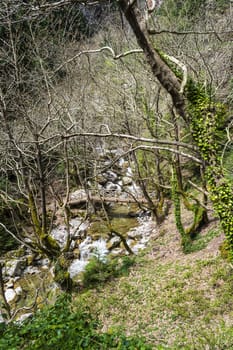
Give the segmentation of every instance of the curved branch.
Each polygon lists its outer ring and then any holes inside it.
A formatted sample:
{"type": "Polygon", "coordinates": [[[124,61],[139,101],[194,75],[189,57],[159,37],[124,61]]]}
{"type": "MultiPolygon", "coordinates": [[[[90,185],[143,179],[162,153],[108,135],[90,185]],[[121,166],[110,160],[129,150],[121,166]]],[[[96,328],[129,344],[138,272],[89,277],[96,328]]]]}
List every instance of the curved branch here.
{"type": "Polygon", "coordinates": [[[164,56],[171,61],[177,65],[182,69],[183,73],[183,77],[179,92],[182,94],[184,91],[184,89],[187,83],[188,75],[187,68],[185,64],[180,61],[176,58],[172,56],[170,56],[166,54],[164,56]]]}
{"type": "Polygon", "coordinates": [[[98,49],[89,50],[85,50],[80,52],[76,55],[70,58],[65,62],[58,66],[53,73],[54,74],[56,73],[67,64],[70,63],[78,58],[83,55],[88,54],[92,54],[99,53],[104,51],[108,51],[111,55],[114,60],[116,60],[134,53],[143,53],[143,50],[141,49],[135,49],[129,50],[123,53],[117,54],[116,54],[112,48],[108,46],[105,46],[98,49]]]}

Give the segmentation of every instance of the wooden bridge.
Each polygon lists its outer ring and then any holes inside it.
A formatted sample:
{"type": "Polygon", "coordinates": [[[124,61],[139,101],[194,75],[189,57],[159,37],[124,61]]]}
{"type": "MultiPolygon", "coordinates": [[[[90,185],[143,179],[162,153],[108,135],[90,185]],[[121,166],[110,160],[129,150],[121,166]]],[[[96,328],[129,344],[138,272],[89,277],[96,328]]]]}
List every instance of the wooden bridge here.
{"type": "Polygon", "coordinates": [[[88,201],[92,202],[95,206],[96,203],[96,205],[104,203],[123,203],[127,204],[129,203],[148,204],[147,200],[144,198],[138,198],[126,197],[128,198],[120,197],[115,197],[101,196],[93,195],[95,196],[90,195],[92,196],[87,196],[80,198],[72,200],[69,203],[69,205],[71,209],[74,208],[82,207],[86,205],[88,201]]]}

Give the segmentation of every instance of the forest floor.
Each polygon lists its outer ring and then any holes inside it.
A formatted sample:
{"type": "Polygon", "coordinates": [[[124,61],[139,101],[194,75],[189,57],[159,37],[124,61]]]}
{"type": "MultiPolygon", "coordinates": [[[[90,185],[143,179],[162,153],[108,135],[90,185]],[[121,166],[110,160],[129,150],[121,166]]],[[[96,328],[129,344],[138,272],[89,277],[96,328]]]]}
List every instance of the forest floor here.
{"type": "MultiPolygon", "coordinates": [[[[83,292],[77,299],[77,303],[82,302],[87,303],[93,312],[97,314],[103,325],[103,330],[109,332],[118,329],[124,330],[128,335],[145,337],[146,341],[153,344],[154,349],[233,349],[233,266],[221,257],[220,246],[224,239],[217,220],[213,218],[209,225],[202,230],[191,246],[188,254],[183,253],[180,244],[180,238],[175,225],[174,217],[171,213],[161,226],[156,228],[156,234],[146,249],[140,252],[128,274],[83,292]]],[[[186,225],[190,219],[190,216],[186,216],[186,225]]]]}

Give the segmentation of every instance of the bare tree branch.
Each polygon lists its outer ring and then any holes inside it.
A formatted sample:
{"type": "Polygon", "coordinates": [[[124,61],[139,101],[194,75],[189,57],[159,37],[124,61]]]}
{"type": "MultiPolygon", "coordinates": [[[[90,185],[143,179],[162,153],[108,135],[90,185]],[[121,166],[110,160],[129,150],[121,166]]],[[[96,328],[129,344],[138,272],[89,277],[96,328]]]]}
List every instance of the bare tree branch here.
{"type": "Polygon", "coordinates": [[[152,139],[141,137],[139,137],[127,134],[109,133],[101,134],[103,133],[99,133],[79,132],[81,133],[77,133],[62,135],[60,135],[62,139],[67,139],[79,136],[101,137],[103,138],[114,137],[118,138],[131,140],[141,142],[146,142],[155,144],[159,144],[174,145],[186,148],[193,151],[196,151],[197,149],[198,148],[193,145],[187,144],[182,142],[167,140],[152,139]]]}
{"type": "Polygon", "coordinates": [[[87,54],[92,54],[99,53],[104,51],[108,51],[112,56],[113,59],[116,60],[127,56],[131,54],[139,53],[143,53],[143,50],[141,49],[134,49],[124,52],[125,53],[116,54],[112,48],[108,46],[105,46],[98,49],[92,50],[85,50],[80,52],[76,55],[72,57],[65,62],[63,63],[59,66],[56,69],[53,73],[54,74],[56,73],[62,68],[69,63],[75,60],[81,56],[87,54]]]}

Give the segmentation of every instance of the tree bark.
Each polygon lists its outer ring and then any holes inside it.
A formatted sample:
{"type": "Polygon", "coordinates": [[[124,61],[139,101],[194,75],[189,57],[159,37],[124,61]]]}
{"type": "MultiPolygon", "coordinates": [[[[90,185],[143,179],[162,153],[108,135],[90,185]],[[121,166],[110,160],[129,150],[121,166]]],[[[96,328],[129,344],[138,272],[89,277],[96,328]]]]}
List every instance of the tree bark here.
{"type": "Polygon", "coordinates": [[[174,105],[179,115],[185,118],[185,101],[183,95],[180,93],[181,85],[178,79],[171,69],[168,67],[167,63],[163,60],[161,56],[151,43],[150,43],[146,28],[140,23],[139,17],[140,13],[134,2],[132,6],[127,0],[119,0],[119,4],[120,8],[124,14],[134,33],[136,37],[138,43],[140,47],[141,47],[152,70],[153,74],[159,81],[164,88],[170,95],[172,99],[174,105]]]}

